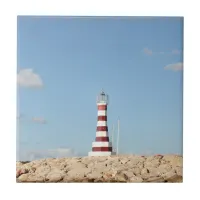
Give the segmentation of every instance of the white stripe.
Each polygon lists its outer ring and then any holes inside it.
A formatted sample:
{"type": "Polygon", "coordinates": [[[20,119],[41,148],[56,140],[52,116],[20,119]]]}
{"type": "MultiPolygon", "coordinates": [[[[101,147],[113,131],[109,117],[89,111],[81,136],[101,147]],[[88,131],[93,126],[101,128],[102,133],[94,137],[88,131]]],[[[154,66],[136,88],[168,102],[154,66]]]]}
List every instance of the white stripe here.
{"type": "Polygon", "coordinates": [[[105,142],[107,141],[103,142],[94,142],[92,143],[92,147],[112,147],[112,143],[110,142],[105,142]]]}
{"type": "Polygon", "coordinates": [[[90,152],[89,151],[88,156],[107,156],[116,155],[116,153],[114,152],[104,151],[100,152],[102,151],[93,151],[95,152],[90,152]]]}
{"type": "Polygon", "coordinates": [[[98,121],[97,124],[97,126],[107,126],[107,121],[98,121]]]}
{"type": "Polygon", "coordinates": [[[96,137],[107,137],[108,136],[108,132],[106,131],[97,131],[96,133],[96,137]]]}
{"type": "Polygon", "coordinates": [[[98,116],[106,116],[107,114],[106,110],[98,110],[98,116]]]}
{"type": "Polygon", "coordinates": [[[97,103],[97,105],[107,105],[107,103],[97,103]]]}

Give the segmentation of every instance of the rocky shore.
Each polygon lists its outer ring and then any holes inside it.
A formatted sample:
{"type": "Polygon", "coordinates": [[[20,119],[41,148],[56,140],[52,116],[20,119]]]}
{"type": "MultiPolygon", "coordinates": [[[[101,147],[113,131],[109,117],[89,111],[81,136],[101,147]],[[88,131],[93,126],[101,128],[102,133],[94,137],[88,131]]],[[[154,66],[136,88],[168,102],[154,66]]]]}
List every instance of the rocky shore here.
{"type": "Polygon", "coordinates": [[[142,156],[128,155],[120,155],[122,156],[98,157],[87,157],[65,158],[52,158],[37,160],[30,162],[16,162],[16,178],[17,182],[34,182],[38,183],[40,182],[44,183],[59,182],[65,183],[66,182],[118,182],[131,183],[154,182],[183,182],[183,156],[171,155],[142,156]]]}

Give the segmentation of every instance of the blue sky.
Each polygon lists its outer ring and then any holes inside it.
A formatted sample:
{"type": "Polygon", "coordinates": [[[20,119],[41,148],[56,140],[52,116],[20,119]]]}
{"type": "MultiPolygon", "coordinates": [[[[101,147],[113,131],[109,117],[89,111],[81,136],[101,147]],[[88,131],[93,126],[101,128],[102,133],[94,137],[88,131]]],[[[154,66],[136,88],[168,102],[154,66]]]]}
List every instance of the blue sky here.
{"type": "Polygon", "coordinates": [[[48,156],[53,152],[53,156],[72,155],[86,155],[91,149],[96,133],[97,115],[96,96],[103,88],[110,98],[110,103],[108,109],[108,128],[110,132],[113,124],[117,125],[117,118],[120,117],[120,142],[119,149],[120,153],[148,154],[153,153],[182,153],[182,111],[183,47],[183,22],[182,18],[113,17],[90,18],[68,17],[34,17],[18,17],[18,28],[17,33],[18,45],[17,49],[18,85],[18,127],[17,131],[18,135],[17,146],[18,159],[32,159],[48,156]]]}

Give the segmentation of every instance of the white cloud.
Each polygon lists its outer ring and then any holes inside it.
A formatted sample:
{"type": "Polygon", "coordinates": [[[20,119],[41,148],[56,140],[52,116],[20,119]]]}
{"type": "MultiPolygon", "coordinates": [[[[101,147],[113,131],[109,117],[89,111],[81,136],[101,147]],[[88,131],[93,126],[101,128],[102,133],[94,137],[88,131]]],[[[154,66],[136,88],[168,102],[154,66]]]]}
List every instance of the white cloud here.
{"type": "Polygon", "coordinates": [[[32,120],[33,122],[38,123],[44,124],[48,122],[43,118],[39,117],[33,117],[32,120]]]}
{"type": "Polygon", "coordinates": [[[55,149],[52,149],[42,150],[26,152],[27,151],[18,151],[17,161],[30,161],[39,159],[52,158],[58,158],[71,157],[75,157],[80,155],[73,150],[74,149],[68,148],[59,148],[55,149]]]}
{"type": "Polygon", "coordinates": [[[67,148],[59,148],[57,149],[49,149],[47,152],[47,154],[51,155],[49,156],[58,157],[62,157],[71,156],[75,155],[75,154],[74,150],[67,148]]]}
{"type": "Polygon", "coordinates": [[[153,51],[147,48],[145,48],[144,47],[143,52],[148,55],[152,55],[153,53],[153,51]]]}
{"type": "Polygon", "coordinates": [[[161,51],[155,52],[148,48],[144,48],[143,50],[143,54],[144,53],[147,55],[159,54],[163,55],[167,55],[172,54],[177,55],[181,53],[181,51],[176,49],[171,51],[172,52],[167,52],[161,51]]]}
{"type": "Polygon", "coordinates": [[[179,62],[180,63],[170,64],[164,67],[165,70],[180,71],[183,70],[183,63],[179,62]]]}
{"type": "Polygon", "coordinates": [[[180,51],[178,50],[172,50],[172,54],[176,54],[174,55],[179,54],[180,54],[180,51]]]}
{"type": "Polygon", "coordinates": [[[34,73],[32,69],[21,69],[17,75],[17,84],[22,87],[35,88],[39,88],[43,86],[43,83],[41,78],[38,74],[34,73]]]}

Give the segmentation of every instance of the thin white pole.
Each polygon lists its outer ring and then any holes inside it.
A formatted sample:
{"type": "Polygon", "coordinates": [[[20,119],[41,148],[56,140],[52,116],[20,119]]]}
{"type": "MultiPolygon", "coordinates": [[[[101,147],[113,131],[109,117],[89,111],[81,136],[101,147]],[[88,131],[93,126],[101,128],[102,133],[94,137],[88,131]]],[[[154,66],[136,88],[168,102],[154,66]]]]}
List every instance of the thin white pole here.
{"type": "Polygon", "coordinates": [[[119,123],[119,118],[118,121],[118,130],[117,143],[117,156],[119,153],[119,126],[120,128],[119,123]]]}
{"type": "Polygon", "coordinates": [[[112,144],[114,150],[114,124],[113,124],[112,137],[112,144]]]}

